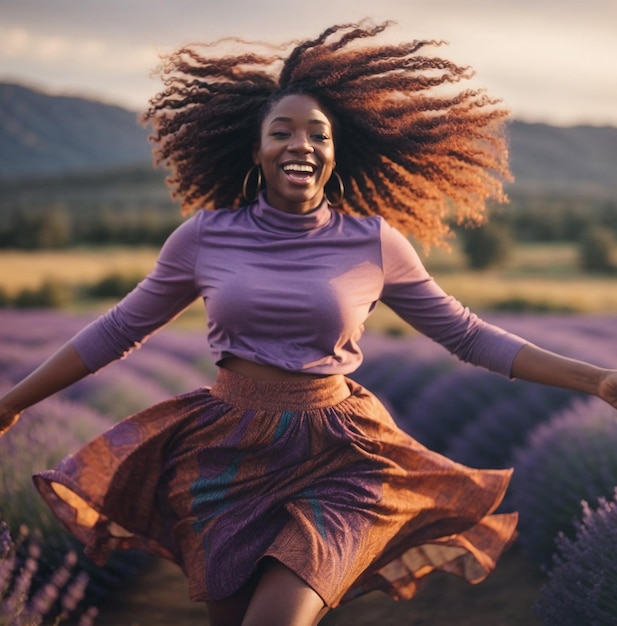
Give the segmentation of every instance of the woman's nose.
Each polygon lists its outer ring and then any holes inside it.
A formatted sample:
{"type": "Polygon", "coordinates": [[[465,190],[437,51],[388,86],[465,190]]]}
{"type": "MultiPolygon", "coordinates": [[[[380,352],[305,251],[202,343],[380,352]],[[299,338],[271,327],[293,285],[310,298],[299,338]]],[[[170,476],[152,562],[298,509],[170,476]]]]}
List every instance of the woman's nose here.
{"type": "Polygon", "coordinates": [[[312,152],[314,149],[309,140],[308,134],[301,133],[297,133],[292,136],[288,149],[293,152],[308,153],[312,152]]]}

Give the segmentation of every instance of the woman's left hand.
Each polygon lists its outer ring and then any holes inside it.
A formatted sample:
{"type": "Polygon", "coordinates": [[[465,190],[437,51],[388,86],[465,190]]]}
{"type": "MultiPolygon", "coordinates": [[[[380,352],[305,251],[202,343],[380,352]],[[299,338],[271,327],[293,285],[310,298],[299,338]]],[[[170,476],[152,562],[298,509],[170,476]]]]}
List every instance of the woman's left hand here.
{"type": "Polygon", "coordinates": [[[604,376],[600,380],[598,387],[598,396],[615,408],[617,408],[617,370],[608,370],[604,376]]]}

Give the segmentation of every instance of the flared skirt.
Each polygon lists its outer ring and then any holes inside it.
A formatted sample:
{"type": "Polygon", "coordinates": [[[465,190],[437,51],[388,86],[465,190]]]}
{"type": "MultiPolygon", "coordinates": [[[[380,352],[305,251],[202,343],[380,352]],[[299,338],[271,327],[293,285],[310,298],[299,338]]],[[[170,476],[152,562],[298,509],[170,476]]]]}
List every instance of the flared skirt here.
{"type": "Polygon", "coordinates": [[[265,557],[276,558],[309,584],[331,608],[367,591],[382,590],[396,599],[411,598],[427,575],[436,570],[447,571],[476,584],[488,575],[515,534],[517,514],[494,514],[511,479],[511,470],[485,470],[468,468],[430,450],[399,429],[385,408],[373,394],[344,376],[277,382],[258,381],[221,369],[213,388],[204,388],[173,398],[123,420],[48,471],[33,476],[36,486],[55,514],[84,545],[87,555],[102,565],[112,549],[135,548],[178,562],[188,578],[190,597],[197,601],[216,601],[232,595],[250,580],[265,557]]]}

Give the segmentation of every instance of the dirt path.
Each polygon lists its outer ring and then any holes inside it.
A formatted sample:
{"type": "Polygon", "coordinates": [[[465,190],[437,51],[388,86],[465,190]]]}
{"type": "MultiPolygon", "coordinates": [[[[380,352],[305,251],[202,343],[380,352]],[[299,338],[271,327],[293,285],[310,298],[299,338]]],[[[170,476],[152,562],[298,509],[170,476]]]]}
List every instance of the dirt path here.
{"type": "MultiPolygon", "coordinates": [[[[323,626],[541,626],[541,622],[533,616],[531,608],[545,579],[532,564],[514,549],[503,557],[494,573],[482,585],[472,586],[450,576],[437,574],[411,602],[394,602],[382,594],[372,594],[356,600],[333,611],[321,622],[323,626]]],[[[108,601],[101,609],[98,626],[206,626],[208,622],[206,607],[188,601],[185,581],[177,567],[164,561],[156,563],[108,601]]]]}

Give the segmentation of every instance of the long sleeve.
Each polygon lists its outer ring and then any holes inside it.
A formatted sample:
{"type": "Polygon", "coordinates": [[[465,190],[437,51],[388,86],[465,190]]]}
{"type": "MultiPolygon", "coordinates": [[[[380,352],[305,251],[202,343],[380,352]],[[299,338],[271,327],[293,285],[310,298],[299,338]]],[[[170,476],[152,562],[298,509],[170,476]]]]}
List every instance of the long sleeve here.
{"type": "Polygon", "coordinates": [[[153,271],[113,308],[87,326],[70,341],[73,346],[91,372],[96,371],[113,360],[123,358],[140,345],[154,332],[172,320],[194,301],[199,294],[195,278],[195,270],[199,239],[200,211],[182,224],[172,233],[163,246],[153,271]]]}
{"type": "Polygon", "coordinates": [[[381,300],[417,330],[439,343],[461,360],[478,365],[510,377],[512,363],[519,349],[528,342],[482,320],[454,298],[445,293],[428,273],[413,247],[403,235],[382,220],[381,234],[382,256],[385,283],[381,300]]]}

